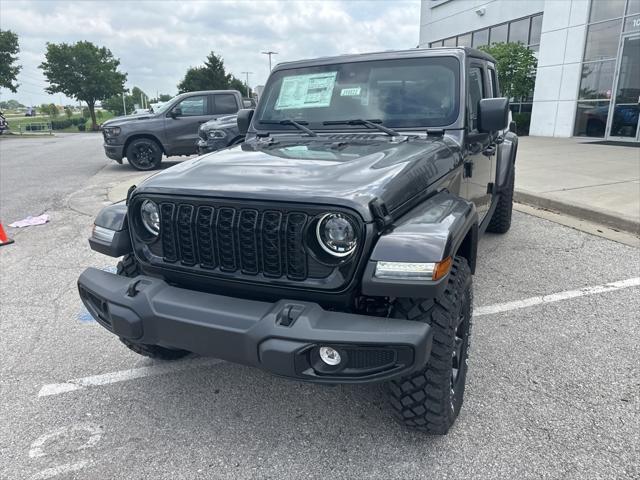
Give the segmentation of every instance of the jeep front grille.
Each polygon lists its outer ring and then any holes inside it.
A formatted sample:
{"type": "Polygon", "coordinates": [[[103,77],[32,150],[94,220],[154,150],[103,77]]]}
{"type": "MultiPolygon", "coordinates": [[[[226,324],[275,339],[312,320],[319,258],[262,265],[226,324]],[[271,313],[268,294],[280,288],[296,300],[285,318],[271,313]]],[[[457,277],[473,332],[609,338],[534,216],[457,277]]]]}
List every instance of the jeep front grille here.
{"type": "MultiPolygon", "coordinates": [[[[197,205],[162,201],[160,205],[162,258],[165,262],[185,266],[230,273],[240,272],[247,275],[262,275],[273,278],[286,277],[291,280],[305,280],[309,275],[309,260],[303,237],[306,225],[310,217],[307,213],[296,211],[281,211],[273,209],[239,208],[222,205],[197,205]]],[[[316,278],[328,275],[332,270],[315,266],[313,274],[316,278]]]]}

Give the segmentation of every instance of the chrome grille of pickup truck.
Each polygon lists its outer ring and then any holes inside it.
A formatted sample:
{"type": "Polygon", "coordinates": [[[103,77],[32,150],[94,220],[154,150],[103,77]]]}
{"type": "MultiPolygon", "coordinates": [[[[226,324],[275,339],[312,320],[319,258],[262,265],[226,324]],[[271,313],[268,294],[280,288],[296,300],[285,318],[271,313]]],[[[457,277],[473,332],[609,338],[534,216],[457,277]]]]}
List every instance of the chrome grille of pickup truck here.
{"type": "MultiPolygon", "coordinates": [[[[309,260],[303,238],[306,226],[311,217],[307,213],[296,211],[281,211],[268,208],[240,208],[224,205],[199,205],[187,203],[161,201],[160,213],[162,256],[164,262],[186,266],[231,273],[237,272],[248,275],[261,275],[274,278],[286,277],[291,280],[305,280],[309,275],[309,260]]],[[[331,269],[322,268],[313,261],[314,266],[312,277],[321,278],[329,274],[331,269]]]]}

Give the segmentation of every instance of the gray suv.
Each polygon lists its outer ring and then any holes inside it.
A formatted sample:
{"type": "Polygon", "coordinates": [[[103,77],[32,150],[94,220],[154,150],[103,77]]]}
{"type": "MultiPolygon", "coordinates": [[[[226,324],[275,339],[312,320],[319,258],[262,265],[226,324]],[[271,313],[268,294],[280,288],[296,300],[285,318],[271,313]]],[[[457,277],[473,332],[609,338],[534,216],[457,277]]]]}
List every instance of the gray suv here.
{"type": "Polygon", "coordinates": [[[184,93],[175,97],[163,105],[156,112],[114,118],[103,124],[104,147],[106,155],[120,164],[125,156],[129,163],[137,170],[151,170],[159,167],[163,156],[189,155],[197,153],[198,127],[210,120],[235,113],[243,107],[242,95],[237,90],[210,90],[184,93]]]}

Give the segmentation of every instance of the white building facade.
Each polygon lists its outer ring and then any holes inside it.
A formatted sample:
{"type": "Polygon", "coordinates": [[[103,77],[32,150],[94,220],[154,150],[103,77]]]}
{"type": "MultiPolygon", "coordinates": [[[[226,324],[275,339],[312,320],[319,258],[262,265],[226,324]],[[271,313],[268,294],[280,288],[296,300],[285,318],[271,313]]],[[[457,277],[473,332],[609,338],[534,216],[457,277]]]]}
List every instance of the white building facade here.
{"type": "Polygon", "coordinates": [[[531,112],[530,135],[563,137],[578,136],[599,137],[609,140],[635,142],[640,140],[638,121],[640,109],[640,0],[422,0],[420,36],[420,47],[453,46],[458,45],[475,47],[498,42],[522,42],[536,53],[538,64],[535,87],[532,97],[517,105],[518,111],[531,112]]]}

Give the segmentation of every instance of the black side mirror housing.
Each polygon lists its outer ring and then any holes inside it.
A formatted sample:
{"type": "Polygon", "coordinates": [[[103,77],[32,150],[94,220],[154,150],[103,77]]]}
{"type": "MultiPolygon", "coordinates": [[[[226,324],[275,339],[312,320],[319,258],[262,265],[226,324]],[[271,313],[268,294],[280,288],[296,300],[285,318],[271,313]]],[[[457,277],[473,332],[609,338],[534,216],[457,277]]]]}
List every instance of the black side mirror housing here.
{"type": "Polygon", "coordinates": [[[240,135],[246,135],[252,120],[253,115],[255,110],[253,109],[242,109],[238,111],[237,122],[238,127],[240,135]]]}
{"type": "Polygon", "coordinates": [[[507,98],[488,98],[479,100],[478,113],[478,130],[483,133],[489,133],[498,131],[507,128],[509,121],[509,102],[507,98]]]}
{"type": "Polygon", "coordinates": [[[180,107],[175,107],[177,108],[172,109],[170,115],[171,117],[175,119],[176,118],[182,116],[182,111],[180,107]]]}

